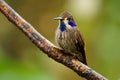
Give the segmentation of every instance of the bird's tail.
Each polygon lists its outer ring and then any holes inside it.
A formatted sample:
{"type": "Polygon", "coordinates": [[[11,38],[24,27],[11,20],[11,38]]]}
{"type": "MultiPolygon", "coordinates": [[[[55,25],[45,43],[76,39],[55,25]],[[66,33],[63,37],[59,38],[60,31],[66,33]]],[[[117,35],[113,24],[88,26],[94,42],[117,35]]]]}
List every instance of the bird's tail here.
{"type": "Polygon", "coordinates": [[[81,54],[80,52],[76,54],[78,55],[76,56],[78,60],[82,62],[83,64],[87,65],[86,56],[81,54]]]}

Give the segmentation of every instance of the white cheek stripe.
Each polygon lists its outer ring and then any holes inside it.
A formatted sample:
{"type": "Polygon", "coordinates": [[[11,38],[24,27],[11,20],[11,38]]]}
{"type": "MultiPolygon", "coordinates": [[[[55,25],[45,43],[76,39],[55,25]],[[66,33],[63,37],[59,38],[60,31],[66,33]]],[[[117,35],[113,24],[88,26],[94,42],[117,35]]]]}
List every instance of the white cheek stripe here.
{"type": "Polygon", "coordinates": [[[68,21],[66,17],[64,20],[64,24],[65,24],[67,28],[72,28],[68,23],[68,21]]]}

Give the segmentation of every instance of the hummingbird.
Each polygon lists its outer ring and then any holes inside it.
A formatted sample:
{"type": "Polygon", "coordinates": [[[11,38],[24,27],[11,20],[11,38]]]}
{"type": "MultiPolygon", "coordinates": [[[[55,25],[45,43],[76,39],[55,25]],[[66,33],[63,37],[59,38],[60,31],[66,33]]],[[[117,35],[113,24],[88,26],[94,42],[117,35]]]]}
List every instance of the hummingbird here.
{"type": "Polygon", "coordinates": [[[54,18],[54,20],[59,20],[59,24],[55,34],[55,39],[59,46],[67,53],[71,55],[76,58],[84,64],[87,65],[85,53],[85,43],[83,38],[82,35],[77,27],[77,24],[76,24],[74,19],[71,13],[66,11],[65,11],[61,13],[59,17],[54,18]]]}

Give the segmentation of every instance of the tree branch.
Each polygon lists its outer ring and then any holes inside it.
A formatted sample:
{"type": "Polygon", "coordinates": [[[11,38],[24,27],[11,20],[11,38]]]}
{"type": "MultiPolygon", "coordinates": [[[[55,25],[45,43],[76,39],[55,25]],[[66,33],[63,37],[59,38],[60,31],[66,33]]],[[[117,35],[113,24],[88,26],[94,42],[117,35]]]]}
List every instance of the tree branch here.
{"type": "Polygon", "coordinates": [[[5,15],[7,19],[18,27],[32,42],[33,43],[41,50],[45,53],[50,57],[56,61],[70,68],[74,71],[79,75],[87,79],[88,80],[108,80],[108,79],[96,72],[87,66],[83,64],[80,62],[78,61],[80,60],[75,59],[71,56],[67,54],[63,53],[65,52],[59,49],[44,37],[33,28],[33,26],[26,21],[17,13],[4,1],[2,0],[0,0],[0,11],[5,15]]]}

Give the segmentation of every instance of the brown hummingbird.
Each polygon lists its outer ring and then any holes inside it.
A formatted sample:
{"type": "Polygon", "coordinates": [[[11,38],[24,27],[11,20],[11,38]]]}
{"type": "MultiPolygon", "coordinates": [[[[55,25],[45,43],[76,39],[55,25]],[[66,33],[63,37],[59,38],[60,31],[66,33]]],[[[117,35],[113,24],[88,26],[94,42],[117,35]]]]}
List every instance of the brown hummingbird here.
{"type": "Polygon", "coordinates": [[[78,28],[77,29],[77,24],[76,24],[72,15],[72,14],[66,11],[62,13],[61,13],[59,17],[53,19],[58,20],[59,20],[59,24],[57,29],[56,32],[56,38],[55,36],[56,41],[61,48],[67,53],[71,54],[72,56],[76,58],[83,63],[87,65],[85,53],[85,45],[84,40],[78,28]]]}

